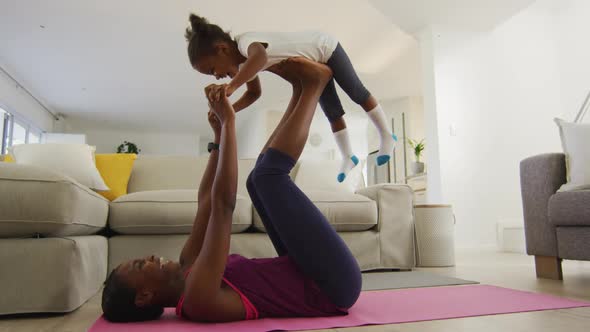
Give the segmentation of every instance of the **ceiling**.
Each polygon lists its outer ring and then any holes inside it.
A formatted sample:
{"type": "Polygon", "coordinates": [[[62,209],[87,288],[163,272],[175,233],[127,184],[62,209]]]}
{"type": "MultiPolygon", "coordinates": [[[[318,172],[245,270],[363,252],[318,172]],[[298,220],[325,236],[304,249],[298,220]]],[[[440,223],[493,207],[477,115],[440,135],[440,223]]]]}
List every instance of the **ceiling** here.
{"type": "Polygon", "coordinates": [[[401,29],[412,34],[427,26],[434,25],[450,25],[455,27],[479,30],[489,29],[514,15],[534,2],[536,0],[368,0],[372,5],[389,18],[401,29]]]}
{"type": "MultiPolygon", "coordinates": [[[[113,0],[91,1],[67,0],[0,0],[0,65],[55,113],[63,113],[67,119],[94,128],[153,130],[168,132],[200,132],[208,129],[206,118],[207,105],[202,92],[203,88],[216,80],[193,71],[189,64],[183,34],[188,22],[188,13],[195,12],[234,34],[252,30],[290,31],[316,28],[332,34],[342,43],[366,86],[381,100],[421,94],[419,52],[416,39],[404,31],[413,31],[422,26],[447,20],[445,15],[451,13],[462,17],[472,11],[477,13],[476,23],[497,21],[531,1],[511,0],[445,1],[301,0],[296,1],[256,0],[248,1],[220,0],[207,2],[182,0],[170,1],[113,0]],[[470,3],[502,3],[503,10],[493,11],[487,18],[486,7],[476,7],[470,3]],[[458,12],[443,4],[467,6],[458,12]],[[437,3],[429,8],[425,3],[437,3]]],[[[261,74],[263,94],[252,110],[285,108],[291,91],[287,84],[270,73],[261,74]]],[[[344,104],[350,105],[348,98],[341,94],[344,104]]],[[[359,107],[346,107],[353,111],[359,107]]]]}

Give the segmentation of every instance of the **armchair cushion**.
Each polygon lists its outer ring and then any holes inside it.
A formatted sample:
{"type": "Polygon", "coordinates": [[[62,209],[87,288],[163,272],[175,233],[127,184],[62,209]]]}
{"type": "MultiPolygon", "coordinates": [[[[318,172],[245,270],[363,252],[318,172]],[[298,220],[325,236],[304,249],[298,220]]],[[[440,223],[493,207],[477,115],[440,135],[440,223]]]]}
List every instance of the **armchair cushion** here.
{"type": "Polygon", "coordinates": [[[552,224],[556,226],[590,226],[590,190],[583,190],[579,191],[573,191],[559,192],[552,196],[549,201],[549,218],[552,224]]]}

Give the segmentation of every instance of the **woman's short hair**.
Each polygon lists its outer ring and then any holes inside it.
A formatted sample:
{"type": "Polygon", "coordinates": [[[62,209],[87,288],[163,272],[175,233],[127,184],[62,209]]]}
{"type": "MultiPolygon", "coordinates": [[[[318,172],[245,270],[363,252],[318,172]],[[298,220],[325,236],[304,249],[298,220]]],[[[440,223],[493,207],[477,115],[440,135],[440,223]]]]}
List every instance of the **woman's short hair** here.
{"type": "Polygon", "coordinates": [[[124,283],[117,274],[116,269],[111,272],[106,281],[102,296],[102,309],[104,314],[104,318],[112,322],[134,322],[158,319],[162,314],[165,308],[158,306],[153,306],[139,307],[135,304],[136,290],[124,283]]]}

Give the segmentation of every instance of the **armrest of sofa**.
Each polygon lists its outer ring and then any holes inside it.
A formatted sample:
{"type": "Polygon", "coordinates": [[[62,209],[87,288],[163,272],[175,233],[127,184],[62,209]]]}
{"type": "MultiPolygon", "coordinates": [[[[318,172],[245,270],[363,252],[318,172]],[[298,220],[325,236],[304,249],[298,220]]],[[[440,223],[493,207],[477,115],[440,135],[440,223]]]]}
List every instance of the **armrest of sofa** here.
{"type": "Polygon", "coordinates": [[[385,266],[396,266],[409,269],[415,267],[414,240],[414,213],[413,204],[414,194],[412,188],[406,185],[394,184],[378,184],[358,190],[356,194],[362,195],[377,202],[378,214],[378,223],[376,227],[381,244],[381,263],[385,266]]]}
{"type": "Polygon", "coordinates": [[[82,184],[71,177],[65,174],[60,173],[44,168],[33,165],[22,164],[18,164],[10,162],[2,162],[0,165],[0,180],[37,182],[44,183],[58,182],[69,183],[83,191],[104,201],[108,204],[109,200],[108,200],[93,190],[82,184]]]}
{"type": "Polygon", "coordinates": [[[549,153],[533,156],[522,160],[520,164],[520,171],[521,189],[525,229],[525,233],[527,252],[530,255],[549,256],[557,257],[557,250],[556,231],[549,221],[548,212],[548,203],[551,196],[556,193],[560,186],[566,182],[566,176],[565,155],[562,153],[549,153]]]}
{"type": "Polygon", "coordinates": [[[1,162],[0,170],[0,238],[5,237],[15,238],[20,237],[29,237],[35,234],[40,234],[47,237],[55,237],[88,235],[97,233],[106,226],[109,213],[109,201],[102,196],[68,176],[48,169],[36,166],[1,162]]]}

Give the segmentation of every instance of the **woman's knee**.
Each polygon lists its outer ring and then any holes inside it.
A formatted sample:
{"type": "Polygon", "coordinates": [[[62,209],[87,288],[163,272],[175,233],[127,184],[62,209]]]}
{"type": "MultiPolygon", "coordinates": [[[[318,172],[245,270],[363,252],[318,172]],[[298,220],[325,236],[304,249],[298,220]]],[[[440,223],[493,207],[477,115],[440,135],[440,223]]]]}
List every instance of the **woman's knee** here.
{"type": "Polygon", "coordinates": [[[264,157],[254,168],[251,175],[251,181],[259,194],[263,187],[267,188],[281,186],[281,187],[291,185],[289,184],[290,178],[290,173],[296,162],[289,156],[283,152],[269,147],[269,149],[265,152],[264,157]]]}
{"type": "Polygon", "coordinates": [[[249,174],[246,181],[246,187],[249,192],[254,191],[255,189],[254,180],[253,180],[255,168],[254,168],[249,174]]]}

